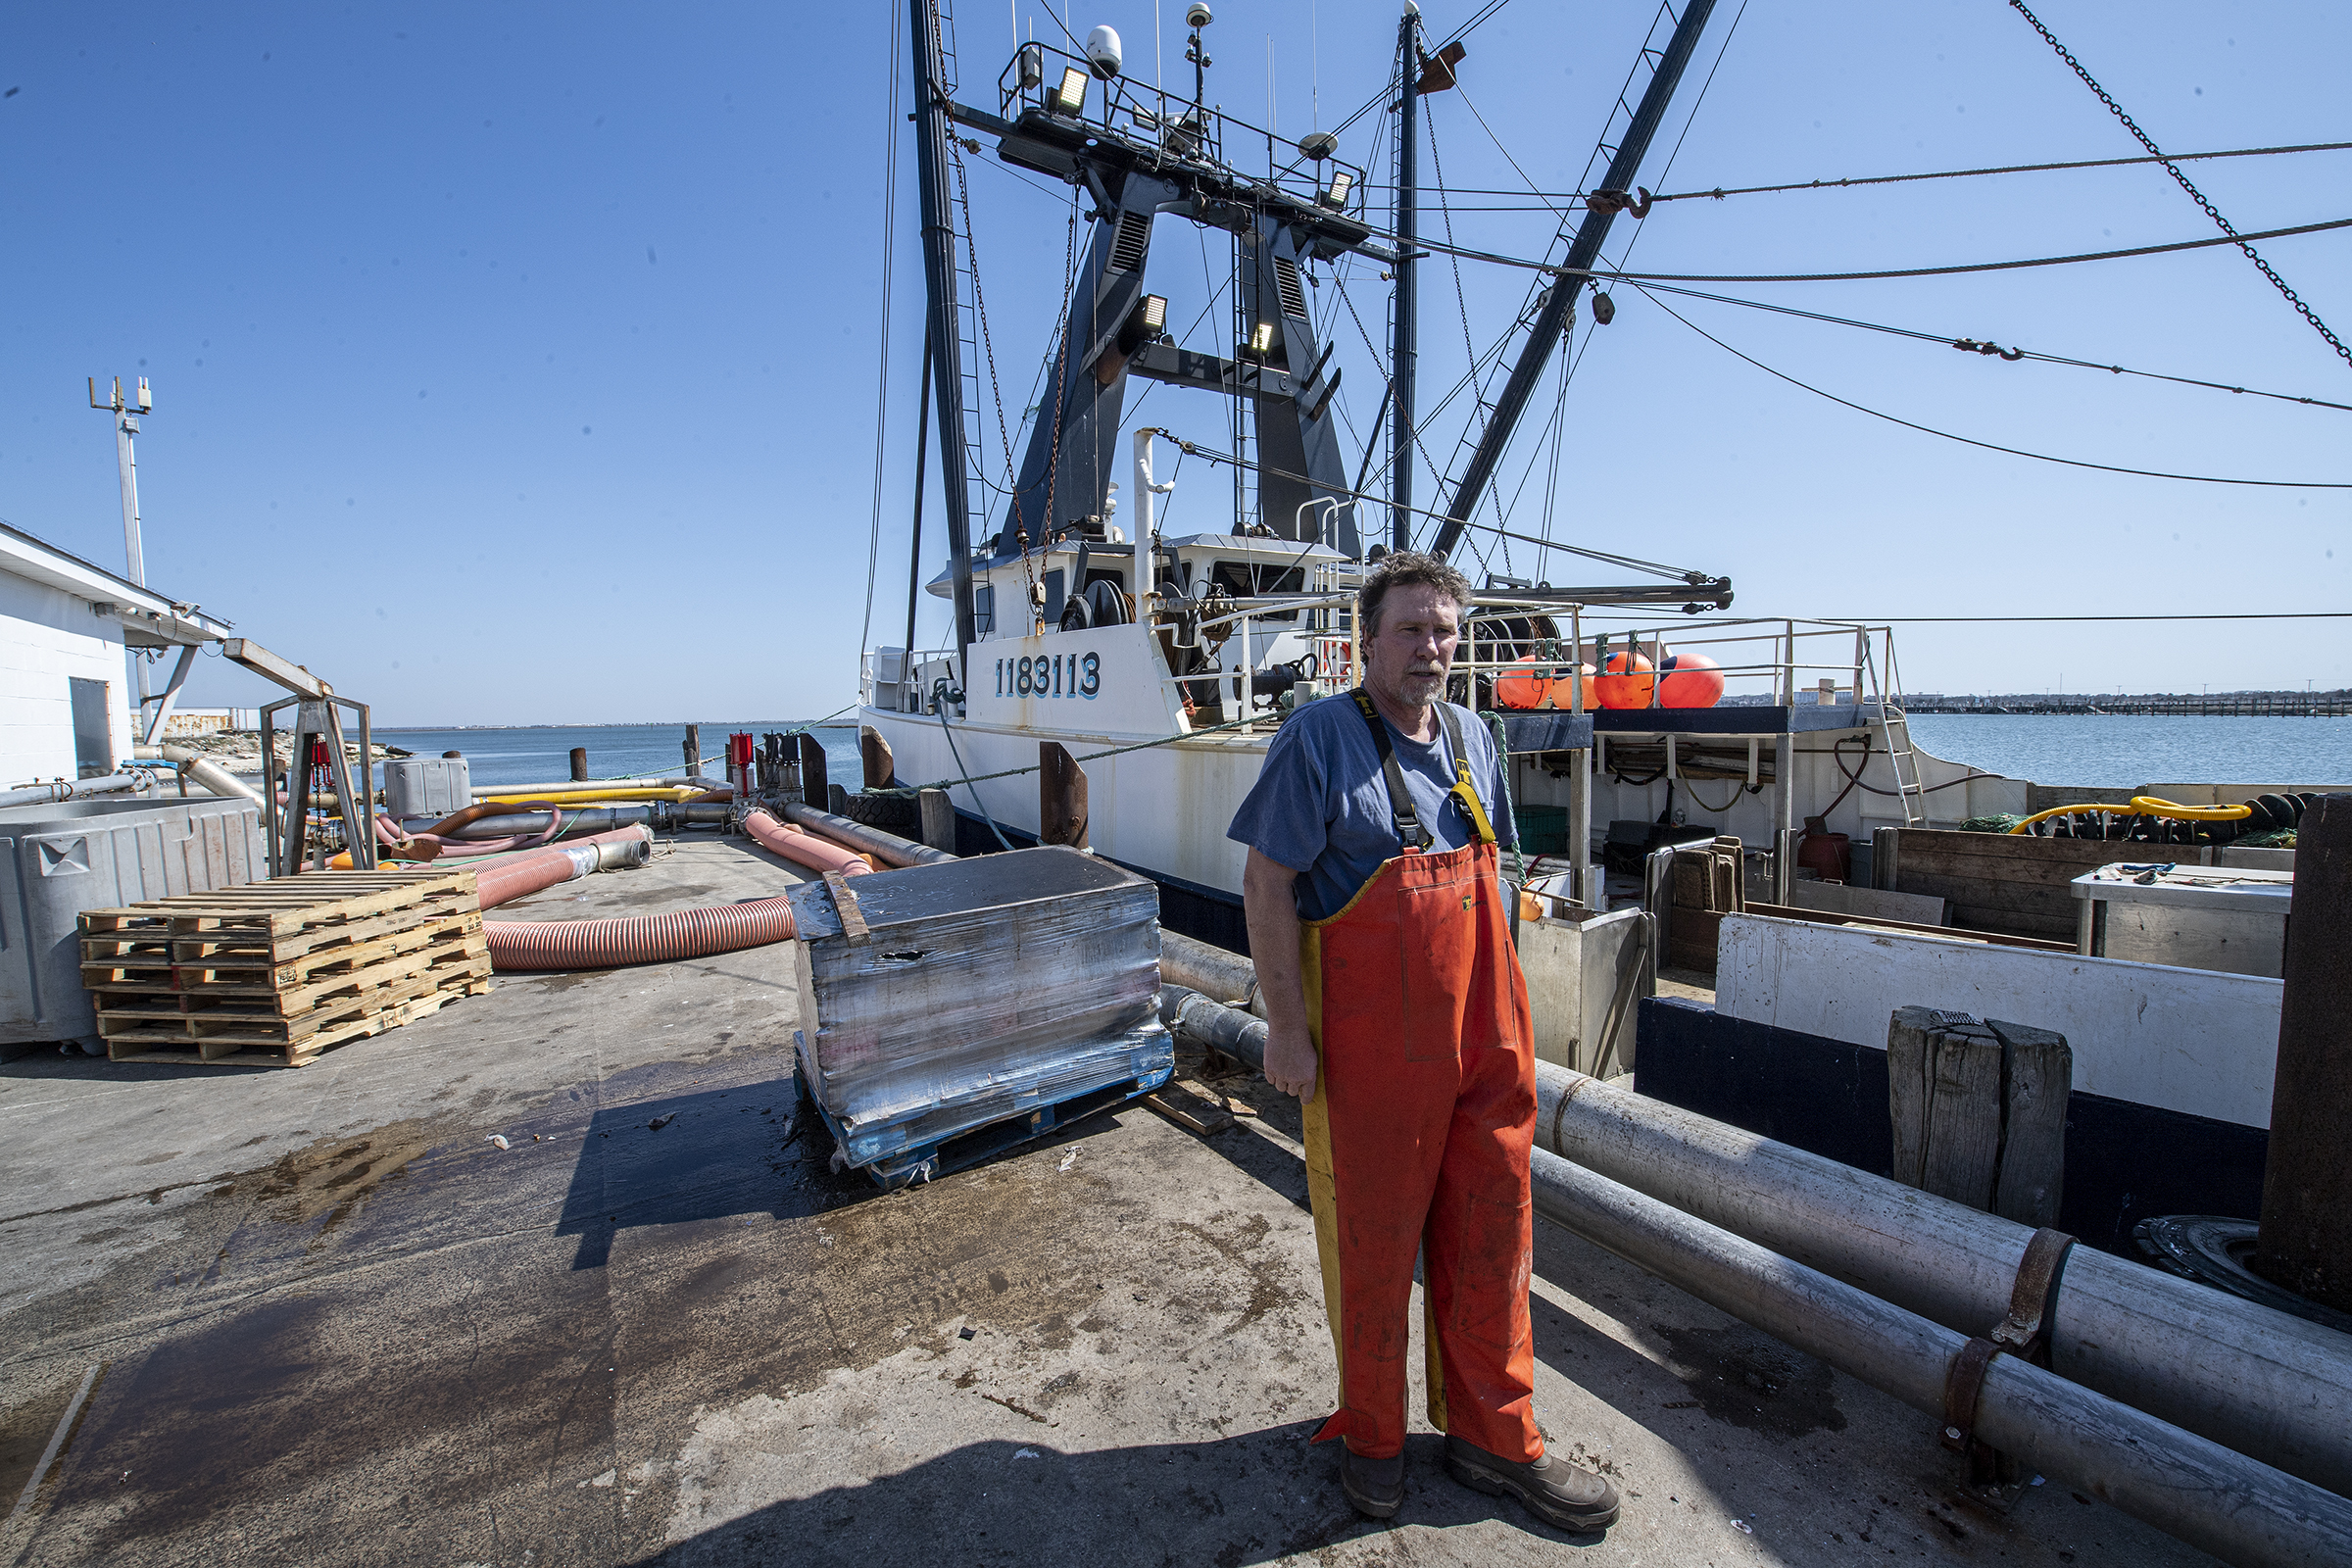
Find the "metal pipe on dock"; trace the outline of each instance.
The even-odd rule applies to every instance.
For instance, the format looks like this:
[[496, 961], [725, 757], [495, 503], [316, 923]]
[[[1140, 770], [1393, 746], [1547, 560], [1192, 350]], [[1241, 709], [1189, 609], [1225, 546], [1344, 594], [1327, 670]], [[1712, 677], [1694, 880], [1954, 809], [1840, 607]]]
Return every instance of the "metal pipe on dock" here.
[[98, 778], [28, 784], [0, 792], [0, 808], [57, 803], [93, 795], [141, 790], [155, 781], [150, 774], [143, 771], [123, 771]]
[[1253, 962], [1250, 958], [1180, 934], [1162, 930], [1160, 970], [1164, 984], [1193, 991], [1262, 1019], [1265, 1015], [1263, 1000], [1258, 990]]
[[232, 799], [247, 799], [262, 805], [263, 798], [258, 788], [246, 784], [205, 754], [167, 742], [160, 749], [160, 756], [215, 796]]
[[[2312, 1565], [2352, 1561], [2352, 1501], [2012, 1356], [1996, 1354], [1985, 1369], [1972, 1413], [1974, 1436], [2054, 1480], [2077, 1488], [2225, 1561], [2242, 1565]], [[1553, 1154], [1538, 1151], [1531, 1161], [1534, 1205], [1546, 1219], [1944, 1423], [1947, 1381], [1967, 1338]]]
[[[2031, 1229], [1546, 1063], [1538, 1063], [1537, 1147], [1941, 1325], [1970, 1334], [1984, 1334], [2006, 1317]], [[2078, 1245], [2053, 1289], [2048, 1332], [2058, 1375], [2339, 1494], [2352, 1495], [2352, 1336]], [[1264, 1022], [1179, 987], [1163, 988], [1163, 1017], [1178, 1034], [1262, 1068]]]
[[[1948, 1327], [1983, 1334], [2005, 1317], [2032, 1229], [1549, 1064], [1539, 1064], [1537, 1146]], [[2339, 1494], [2352, 1494], [2352, 1337], [2163, 1272], [2078, 1245], [2052, 1294], [2051, 1357], [2056, 1373]]]
[[958, 857], [804, 804], [787, 804], [781, 808], [785, 818], [794, 824], [856, 851], [870, 854], [894, 866], [954, 862]]

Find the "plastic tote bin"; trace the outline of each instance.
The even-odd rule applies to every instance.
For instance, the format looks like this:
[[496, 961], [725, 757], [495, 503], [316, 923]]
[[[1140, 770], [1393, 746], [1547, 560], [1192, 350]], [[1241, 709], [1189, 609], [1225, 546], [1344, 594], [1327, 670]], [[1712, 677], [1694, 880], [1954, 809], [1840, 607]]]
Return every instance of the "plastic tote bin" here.
[[846, 1164], [908, 1175], [946, 1142], [969, 1131], [1123, 1085], [1136, 1094], [1159, 1087], [1173, 1068], [1173, 1041], [1159, 1019], [1158, 888], [1138, 875], [1069, 847], [1048, 846], [858, 877], [843, 884], [858, 915], [848, 927], [827, 882], [803, 882], [788, 891], [800, 934], [796, 946], [802, 1020], [799, 1049], [806, 1084], [836, 1133]]
[[0, 1054], [17, 1054], [33, 1043], [77, 1042], [90, 1054], [103, 1054], [91, 1003], [80, 978], [79, 913], [263, 880], [268, 864], [259, 804], [251, 801], [199, 796], [190, 798], [96, 799], [0, 808]]

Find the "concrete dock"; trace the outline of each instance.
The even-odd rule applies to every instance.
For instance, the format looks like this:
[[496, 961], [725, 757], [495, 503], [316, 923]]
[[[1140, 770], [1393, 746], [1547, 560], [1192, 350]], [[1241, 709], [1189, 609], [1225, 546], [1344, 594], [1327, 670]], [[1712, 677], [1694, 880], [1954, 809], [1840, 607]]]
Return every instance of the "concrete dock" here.
[[[1538, 1225], [1535, 1294], [1539, 1413], [1553, 1445], [1618, 1478], [1625, 1519], [1602, 1541], [1565, 1536], [1447, 1479], [1417, 1408], [1402, 1513], [1381, 1525], [1356, 1517], [1336, 1489], [1334, 1449], [1306, 1445], [1336, 1396], [1293, 1102], [1252, 1078], [1218, 1081], [1243, 1114], [1206, 1139], [1132, 1106], [996, 1162], [894, 1195], [829, 1167], [830, 1143], [793, 1086], [794, 966], [789, 944], [703, 960], [563, 976], [501, 975], [493, 992], [291, 1071], [125, 1065], [45, 1052], [0, 1066], [0, 1564], [1506, 1564], [1684, 1565], [1985, 1562], [2158, 1567], [2209, 1560], [2052, 1481], [2002, 1513], [1971, 1500], [1929, 1420], [1549, 1226]], [[560, 886], [497, 911], [516, 920], [653, 911], [771, 895], [803, 874], [741, 841], [689, 834], [646, 868]]]

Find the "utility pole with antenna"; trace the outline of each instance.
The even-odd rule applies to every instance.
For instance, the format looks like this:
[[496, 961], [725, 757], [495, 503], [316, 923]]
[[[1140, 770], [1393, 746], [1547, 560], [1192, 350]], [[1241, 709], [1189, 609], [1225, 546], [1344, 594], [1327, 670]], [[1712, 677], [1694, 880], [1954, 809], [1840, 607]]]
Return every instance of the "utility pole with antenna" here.
[[[90, 407], [115, 415], [121, 497], [126, 553], [126, 576], [134, 585], [145, 586], [141, 522], [137, 493], [134, 438], [140, 429], [137, 416], [151, 413], [152, 403], [148, 379], [137, 377], [135, 398], [126, 399], [118, 376], [113, 381], [111, 401], [103, 402], [97, 398], [93, 376], [88, 381]], [[148, 661], [142, 650], [130, 650], [141, 715], [151, 700]]]

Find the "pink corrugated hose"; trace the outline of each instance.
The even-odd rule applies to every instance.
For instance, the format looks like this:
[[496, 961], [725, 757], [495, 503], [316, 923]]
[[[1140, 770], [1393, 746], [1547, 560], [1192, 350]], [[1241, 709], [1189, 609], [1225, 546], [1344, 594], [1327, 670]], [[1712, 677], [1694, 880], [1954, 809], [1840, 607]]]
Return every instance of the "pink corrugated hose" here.
[[743, 830], [761, 846], [789, 859], [821, 871], [837, 871], [846, 876], [868, 874], [874, 868], [858, 854], [783, 822], [764, 810], [755, 809], [744, 815]]
[[[794, 919], [785, 898], [777, 897], [738, 905], [710, 906], [657, 914], [556, 921], [486, 921], [483, 927], [496, 970], [538, 971], [611, 967], [712, 956], [779, 942], [794, 936]], [[641, 825], [516, 857], [477, 871], [477, 885], [484, 909], [584, 873], [585, 867], [572, 852], [603, 844], [651, 840], [650, 831]]]

